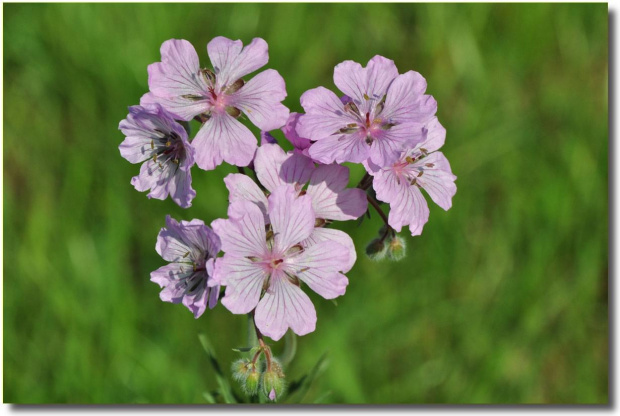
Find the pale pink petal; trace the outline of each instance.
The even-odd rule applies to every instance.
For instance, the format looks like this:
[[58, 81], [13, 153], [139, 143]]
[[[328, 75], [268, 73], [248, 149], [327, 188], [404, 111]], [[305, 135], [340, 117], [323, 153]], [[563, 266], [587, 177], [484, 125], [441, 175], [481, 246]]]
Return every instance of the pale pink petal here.
[[340, 272], [346, 270], [349, 264], [350, 252], [346, 247], [338, 243], [331, 241], [322, 241], [308, 247], [299, 255], [286, 260], [286, 266], [292, 275], [296, 276], [304, 282], [313, 290], [320, 295], [327, 299], [332, 299], [345, 293], [348, 280], [346, 276]]
[[313, 159], [325, 164], [329, 164], [334, 162], [339, 163], [347, 162], [360, 163], [368, 158], [370, 153], [370, 147], [366, 144], [364, 135], [359, 133], [352, 133], [350, 134], [341, 134], [329, 136], [313, 143], [309, 149], [309, 154]]
[[294, 245], [309, 237], [314, 228], [315, 220], [315, 215], [312, 209], [312, 202], [309, 195], [297, 197], [297, 192], [290, 184], [276, 188], [269, 198], [269, 204], [268, 211], [274, 234], [274, 240], [273, 253], [283, 253], [288, 249]]
[[456, 192], [456, 186], [454, 182], [457, 178], [452, 173], [448, 159], [440, 152], [434, 152], [413, 165], [416, 166], [421, 166], [423, 170], [423, 175], [417, 178], [417, 183], [426, 191], [436, 204], [445, 210], [451, 209], [452, 203], [452, 198]]
[[309, 180], [314, 169], [314, 165], [311, 159], [299, 154], [286, 154], [282, 148], [276, 144], [265, 144], [258, 148], [254, 161], [257, 176], [261, 184], [268, 190], [272, 192], [281, 185], [290, 184], [299, 188]]
[[357, 259], [355, 246], [351, 237], [343, 231], [331, 228], [316, 227], [308, 239], [301, 242], [302, 247], [308, 247], [323, 241], [330, 241], [338, 243], [343, 246], [349, 251], [348, 260], [341, 271], [345, 273], [351, 270]]
[[408, 187], [406, 192], [400, 193], [390, 204], [390, 210], [388, 218], [389, 225], [399, 233], [403, 226], [408, 225], [412, 236], [421, 235], [424, 224], [428, 221], [429, 211], [427, 203], [418, 187], [414, 185]]
[[330, 165], [321, 165], [317, 167], [311, 177], [306, 193], [312, 197], [312, 205], [317, 218], [343, 221], [357, 219], [367, 211], [367, 201], [365, 192], [361, 189], [354, 188], [346, 189], [349, 179], [349, 169], [345, 166], [332, 164]]
[[354, 100], [362, 113], [369, 112], [371, 107], [376, 103], [381, 100], [386, 93], [390, 84], [398, 75], [398, 71], [393, 61], [378, 55], [370, 60], [365, 68], [362, 68], [360, 64], [352, 61], [345, 61], [337, 65], [334, 70], [334, 82], [338, 88], [348, 96]]
[[313, 141], [328, 138], [335, 134], [349, 123], [356, 123], [357, 119], [350, 114], [345, 112], [344, 106], [338, 97], [331, 91], [323, 87], [320, 87], [306, 91], [301, 97], [301, 104], [306, 113], [302, 115], [299, 119], [296, 131], [301, 136]]
[[383, 112], [380, 117], [386, 120], [421, 122], [427, 122], [435, 113], [438, 105], [432, 96], [423, 94], [426, 89], [426, 80], [418, 73], [414, 71], [410, 71], [395, 78], [388, 89]]
[[289, 327], [298, 335], [305, 335], [315, 330], [316, 324], [316, 311], [308, 296], [297, 286], [290, 281], [282, 271], [278, 270], [271, 275], [270, 286], [256, 308], [255, 315], [255, 322], [260, 332], [276, 341], [283, 337]]
[[387, 169], [383, 169], [375, 173], [373, 181], [373, 186], [378, 200], [389, 203], [397, 199], [398, 195], [406, 192], [409, 184], [405, 177], [396, 173], [392, 167]]
[[287, 121], [289, 114], [289, 110], [281, 102], [287, 96], [284, 79], [276, 70], [268, 69], [255, 76], [240, 89], [229, 96], [230, 104], [244, 112], [253, 124], [263, 130], [269, 131], [282, 127]]
[[267, 251], [265, 224], [264, 217], [258, 206], [253, 203], [246, 201], [240, 200], [230, 204], [229, 209], [229, 219], [220, 219], [213, 221], [212, 226], [214, 231], [221, 238], [221, 247], [223, 251], [229, 254], [241, 257], [262, 257]]
[[158, 104], [174, 115], [178, 119], [189, 121], [195, 116], [199, 114], [208, 112], [211, 108], [211, 104], [204, 100], [197, 100], [184, 98], [180, 96], [167, 97], [157, 96], [150, 92], [148, 92], [141, 97], [140, 101], [140, 105], [145, 106]]
[[224, 161], [232, 165], [241, 166], [247, 166], [253, 159], [257, 146], [257, 140], [250, 130], [234, 118], [226, 113], [213, 113], [212, 117], [204, 123], [191, 143], [195, 150], [195, 155], [197, 165], [202, 169], [207, 170], [212, 170]]
[[426, 123], [425, 130], [426, 134], [425, 139], [412, 150], [417, 153], [420, 149], [424, 149], [428, 154], [435, 151], [442, 147], [445, 142], [446, 135], [446, 131], [444, 127], [438, 121], [437, 117], [433, 117], [430, 122]]
[[206, 309], [209, 298], [209, 293], [211, 289], [206, 288], [193, 296], [187, 295], [183, 297], [182, 302], [194, 315], [195, 319], [199, 318], [203, 314]]
[[264, 282], [268, 275], [260, 265], [245, 257], [232, 257], [227, 254], [223, 257], [217, 259], [214, 278], [219, 283], [226, 285], [226, 290], [225, 295], [222, 299], [222, 304], [228, 309], [235, 314], [243, 314], [248, 313], [254, 309], [258, 303]]
[[252, 179], [246, 175], [233, 173], [228, 175], [224, 178], [224, 182], [229, 192], [229, 202], [233, 203], [240, 200], [245, 200], [254, 203], [258, 206], [265, 216], [267, 215], [267, 198], [264, 193]]
[[403, 151], [412, 148], [423, 140], [425, 136], [422, 123], [406, 122], [408, 123], [397, 124], [389, 129], [374, 133], [375, 140], [372, 143], [369, 153], [369, 158], [375, 165], [383, 167], [391, 165], [399, 159]]
[[262, 38], [254, 38], [251, 43], [243, 48], [243, 43], [239, 40], [234, 41], [220, 36], [213, 39], [208, 43], [207, 48], [208, 54], [216, 74], [216, 84], [218, 88], [231, 84], [246, 75], [264, 66], [268, 61], [268, 45]]

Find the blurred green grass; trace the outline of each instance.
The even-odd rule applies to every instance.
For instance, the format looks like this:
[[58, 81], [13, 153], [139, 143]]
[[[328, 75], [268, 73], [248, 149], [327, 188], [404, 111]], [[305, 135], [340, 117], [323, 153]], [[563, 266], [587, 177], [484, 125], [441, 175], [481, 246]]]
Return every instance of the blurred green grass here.
[[[453, 209], [446, 213], [434, 205], [422, 237], [408, 238], [408, 257], [400, 263], [372, 263], [360, 254], [379, 226], [378, 217], [358, 229], [354, 223], [340, 223], [355, 239], [360, 259], [350, 274], [350, 286], [336, 306], [313, 295], [319, 318], [317, 331], [300, 339], [298, 354], [288, 373], [294, 377], [309, 369], [324, 351], [329, 351], [330, 365], [308, 397], [308, 401], [329, 390], [328, 403], [606, 403], [608, 399], [608, 186], [608, 13], [606, 4], [451, 5], [257, 4], [4, 4], [4, 401], [18, 403], [203, 403], [202, 392], [216, 384], [196, 334], [206, 331], [224, 364], [236, 357], [231, 348], [243, 345], [245, 320], [219, 307], [196, 320], [181, 306], [162, 303], [148, 273], [163, 264], [154, 249], [155, 238], [168, 212], [178, 219], [202, 218], [207, 222], [225, 215], [227, 195], [221, 179], [234, 169], [226, 165], [211, 173], [194, 172], [194, 184], [198, 194], [191, 209], [183, 211], [171, 201], [148, 200], [128, 183], [139, 168], [121, 159], [117, 147], [123, 138], [116, 125], [147, 90], [146, 65], [159, 59], [159, 45], [168, 38], [184, 38], [195, 44], [204, 65], [208, 63], [204, 45], [217, 34], [247, 42], [261, 36], [270, 44], [270, 67], [278, 70], [287, 82], [289, 109], [300, 112], [299, 95], [321, 84], [333, 89], [332, 66], [348, 58], [364, 63], [377, 53], [394, 59], [401, 72], [412, 69], [422, 73], [439, 104], [438, 116], [448, 133], [445, 151], [459, 180]], [[352, 183], [362, 176], [358, 166], [352, 172]]]

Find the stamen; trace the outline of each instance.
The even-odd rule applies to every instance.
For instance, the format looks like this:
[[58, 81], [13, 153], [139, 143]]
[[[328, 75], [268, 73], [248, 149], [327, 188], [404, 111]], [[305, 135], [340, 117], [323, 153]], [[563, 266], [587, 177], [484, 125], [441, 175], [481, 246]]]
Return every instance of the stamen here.
[[376, 115], [380, 115], [383, 110], [385, 105], [386, 95], [384, 95], [381, 100], [376, 107], [375, 114]]
[[151, 149], [154, 149], [154, 140], [151, 140]]
[[348, 126], [340, 129], [338, 133], [349, 134], [356, 132], [358, 129], [357, 125], [354, 126], [356, 127], [348, 127], [349, 125]]
[[187, 252], [183, 255], [183, 258], [185, 258], [191, 253], [189, 251]]
[[417, 177], [421, 177], [423, 175], [424, 171], [422, 170], [418, 173]]
[[408, 156], [405, 158], [408, 164], [410, 164], [414, 163], [414, 159], [409, 156]]
[[370, 119], [369, 117], [370, 115], [367, 111], [366, 116], [366, 127], [369, 128], [370, 126]]
[[345, 104], [344, 108], [345, 112], [348, 112], [354, 115], [360, 116], [360, 112], [356, 104], [352, 101], [351, 101], [346, 104]]
[[410, 184], [413, 185], [417, 185], [417, 178], [413, 178]]
[[320, 227], [324, 226], [326, 222], [325, 219], [320, 218], [316, 218], [315, 221], [315, 227]]
[[423, 148], [421, 148], [419, 149], [421, 153], [422, 153], [426, 156], [428, 153], [427, 149]]
[[172, 143], [171, 142], [169, 139], [166, 143], [166, 147], [170, 147]]
[[182, 99], [183, 98], [193, 101], [197, 101], [202, 100], [206, 97], [200, 95], [186, 94], [187, 95], [182, 95]]
[[157, 154], [154, 154], [153, 157], [153, 162], [157, 162]]
[[227, 87], [225, 91], [228, 95], [237, 91], [242, 87], [243, 87], [245, 83], [243, 79], [239, 79]]
[[434, 166], [434, 164], [432, 163], [426, 163], [425, 166], [429, 168], [433, 168]]
[[235, 107], [226, 107], [226, 112], [231, 116], [237, 118], [241, 115], [241, 110]]
[[215, 84], [216, 78], [215, 74], [210, 70], [207, 68], [205, 68], [200, 71], [200, 74], [204, 77], [205, 81], [209, 84]]
[[372, 145], [374, 139], [372, 137], [368, 136], [367, 136], [365, 140], [366, 144], [371, 145]]
[[370, 100], [369, 96], [365, 93], [364, 92], [363, 97], [364, 99], [368, 101], [369, 100]]

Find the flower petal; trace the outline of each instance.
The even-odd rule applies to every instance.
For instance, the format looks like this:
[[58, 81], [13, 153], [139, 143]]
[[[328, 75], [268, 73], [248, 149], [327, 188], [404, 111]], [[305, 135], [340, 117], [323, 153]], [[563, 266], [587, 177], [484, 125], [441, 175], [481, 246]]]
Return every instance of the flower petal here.
[[311, 159], [299, 154], [286, 154], [282, 148], [276, 144], [265, 144], [258, 148], [256, 154], [254, 161], [257, 176], [262, 185], [268, 190], [272, 192], [280, 186], [287, 184], [301, 188], [309, 179], [314, 169], [314, 165]]
[[315, 216], [312, 206], [311, 196], [307, 195], [297, 197], [297, 192], [290, 184], [276, 188], [268, 199], [269, 203], [268, 211], [274, 234], [274, 241], [273, 252], [281, 254], [294, 245], [299, 243], [309, 237], [314, 228]]
[[267, 131], [276, 129], [282, 127], [286, 122], [289, 116], [289, 110], [281, 102], [287, 96], [284, 78], [275, 70], [271, 69], [267, 69], [254, 77], [236, 92], [229, 96], [230, 104], [244, 112], [251, 121], [259, 128]]
[[287, 267], [292, 270], [291, 274], [295, 275], [307, 284], [313, 290], [320, 295], [327, 299], [332, 299], [345, 293], [348, 280], [346, 276], [339, 272], [348, 268], [350, 256], [349, 249], [341, 244], [331, 241], [321, 241], [304, 249], [302, 253], [295, 257], [287, 259]]
[[415, 146], [415, 145], [423, 140], [425, 136], [422, 123], [407, 122], [407, 123], [398, 124], [386, 130], [374, 133], [375, 139], [372, 144], [369, 154], [370, 161], [375, 165], [383, 167], [389, 166], [396, 162], [404, 151]]
[[383, 112], [381, 114], [381, 118], [397, 122], [427, 122], [435, 113], [437, 109], [437, 104], [432, 96], [423, 94], [426, 89], [426, 80], [418, 73], [414, 71], [408, 71], [407, 73], [399, 75], [390, 85], [388, 89]]
[[288, 141], [291, 142], [296, 150], [302, 151], [308, 149], [311, 144], [310, 140], [302, 137], [297, 133], [296, 129], [300, 118], [303, 114], [292, 112], [290, 115], [285, 125], [281, 129], [285, 136]]
[[406, 192], [399, 193], [394, 200], [390, 202], [390, 210], [388, 218], [389, 225], [399, 233], [403, 225], [408, 225], [410, 229], [412, 236], [421, 235], [424, 224], [428, 221], [429, 211], [427, 203], [417, 186], [412, 185], [407, 187]]
[[356, 103], [362, 113], [370, 112], [370, 108], [385, 95], [389, 85], [398, 75], [398, 71], [393, 61], [378, 55], [377, 55], [370, 60], [365, 68], [353, 61], [345, 61], [337, 65], [334, 69], [334, 82], [336, 86]]
[[446, 131], [444, 127], [438, 121], [437, 117], [433, 117], [424, 127], [426, 135], [424, 140], [413, 148], [414, 153], [416, 152], [420, 152], [420, 149], [424, 149], [428, 154], [435, 151], [442, 147], [445, 142], [446, 135]]
[[[423, 166], [423, 175], [417, 179], [417, 183], [426, 191], [436, 204], [445, 210], [451, 209], [452, 204], [452, 198], [456, 192], [456, 186], [454, 182], [457, 178], [452, 173], [450, 165], [446, 157], [440, 152], [434, 152], [413, 165], [414, 166]], [[427, 166], [432, 165], [432, 167]]]
[[215, 270], [214, 279], [222, 284], [226, 285], [226, 290], [225, 295], [222, 299], [222, 304], [234, 314], [243, 314], [248, 313], [254, 309], [258, 303], [264, 282], [268, 275], [260, 265], [245, 257], [233, 257], [227, 254], [223, 257], [217, 259]]
[[230, 219], [218, 219], [212, 222], [212, 227], [216, 234], [220, 237], [222, 249], [225, 253], [240, 257], [262, 257], [267, 251], [265, 225], [264, 217], [258, 206], [251, 202], [240, 200], [230, 204], [228, 214]]
[[253, 180], [246, 175], [233, 173], [226, 176], [224, 179], [225, 184], [229, 192], [229, 202], [233, 203], [240, 200], [250, 201], [258, 206], [265, 216], [267, 215], [267, 198], [263, 192]]
[[239, 40], [234, 41], [220, 36], [213, 39], [208, 43], [207, 48], [208, 54], [216, 74], [216, 85], [218, 89], [231, 84], [246, 75], [264, 66], [268, 61], [268, 46], [264, 39], [258, 38], [254, 38], [251, 43], [243, 48], [243, 43]]
[[370, 153], [370, 147], [366, 144], [364, 135], [360, 133], [352, 133], [350, 134], [340, 134], [327, 137], [313, 143], [309, 149], [309, 154], [313, 159], [325, 164], [349, 162], [356, 163], [360, 163], [368, 158]]
[[338, 97], [331, 91], [323, 87], [320, 87], [306, 91], [300, 98], [301, 104], [306, 113], [302, 115], [299, 119], [296, 130], [299, 135], [313, 141], [324, 139], [332, 136], [349, 123], [356, 123], [357, 119], [352, 115], [345, 112], [344, 106]]
[[351, 270], [357, 259], [355, 246], [351, 237], [343, 231], [331, 228], [316, 227], [310, 237], [302, 242], [301, 245], [305, 248], [323, 241], [330, 241], [338, 243], [343, 246], [349, 251], [348, 260], [341, 270], [344, 274]]
[[281, 270], [271, 275], [271, 285], [257, 306], [255, 314], [255, 322], [261, 333], [270, 337], [275, 341], [280, 340], [289, 327], [298, 335], [305, 335], [315, 330], [316, 324], [316, 311], [308, 296], [297, 286], [290, 282]]
[[314, 170], [306, 193], [312, 197], [312, 205], [317, 218], [342, 221], [356, 219], [365, 213], [367, 209], [367, 201], [365, 192], [361, 189], [353, 188], [349, 189], [345, 189], [349, 179], [349, 169], [345, 166], [333, 164], [329, 165], [320, 165]]
[[180, 96], [172, 97], [167, 97], [157, 96], [151, 92], [148, 92], [143, 95], [140, 100], [140, 105], [144, 106], [153, 105], [160, 105], [175, 116], [175, 118], [189, 121], [196, 115], [207, 112], [211, 109], [211, 104], [204, 100], [187, 99]]
[[238, 166], [247, 166], [252, 160], [257, 147], [257, 142], [256, 138], [249, 129], [231, 116], [226, 113], [213, 113], [212, 117], [204, 123], [191, 143], [196, 152], [196, 163], [201, 169], [208, 170], [212, 170], [224, 161], [230, 164]]

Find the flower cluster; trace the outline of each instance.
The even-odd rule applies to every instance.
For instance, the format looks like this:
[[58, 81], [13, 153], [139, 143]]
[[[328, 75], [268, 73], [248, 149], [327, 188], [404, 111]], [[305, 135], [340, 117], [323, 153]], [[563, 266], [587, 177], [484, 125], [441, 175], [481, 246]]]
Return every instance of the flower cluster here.
[[[190, 207], [196, 193], [192, 187], [191, 171], [194, 165], [203, 170], [212, 170], [224, 162], [239, 167], [239, 173], [229, 174], [223, 181], [229, 192], [228, 218], [214, 220], [210, 227], [200, 220], [178, 222], [168, 216], [157, 240], [156, 250], [169, 264], [151, 273], [151, 280], [162, 286], [161, 297], [164, 301], [184, 304], [197, 318], [219, 301], [234, 314], [252, 314], [257, 332], [278, 340], [290, 329], [300, 336], [316, 330], [316, 312], [304, 286], [328, 300], [344, 295], [349, 281], [345, 274], [351, 270], [358, 257], [350, 235], [333, 227], [335, 222], [362, 218], [371, 204], [386, 224], [366, 251], [378, 259], [389, 250], [389, 259], [403, 258], [406, 240], [396, 234], [407, 225], [412, 235], [419, 235], [430, 214], [422, 189], [443, 209], [450, 209], [456, 188], [449, 162], [438, 149], [444, 144], [446, 131], [436, 118], [437, 102], [426, 92], [426, 79], [412, 70], [400, 75], [393, 61], [376, 55], [365, 66], [346, 60], [334, 68], [334, 83], [343, 94], [339, 95], [321, 86], [304, 92], [299, 101], [305, 113], [292, 113], [281, 103], [287, 96], [284, 79], [275, 69], [267, 69], [253, 76], [248, 76], [268, 63], [268, 45], [258, 37], [244, 47], [242, 43], [218, 36], [206, 45], [211, 66], [203, 66], [193, 46], [185, 40], [170, 39], [161, 45], [161, 61], [148, 65], [148, 91], [118, 127], [126, 137], [119, 148], [122, 156], [131, 163], [142, 163], [139, 175], [130, 181], [139, 192], [149, 190], [148, 198], [171, 199], [184, 209]], [[349, 187], [349, 168], [342, 163], [361, 163], [367, 172], [356, 187]], [[280, 129], [294, 150], [286, 152], [270, 132]], [[192, 119], [201, 124], [193, 139], [188, 138]], [[260, 146], [248, 123], [260, 128]], [[384, 214], [381, 203], [389, 204], [389, 215]]]

